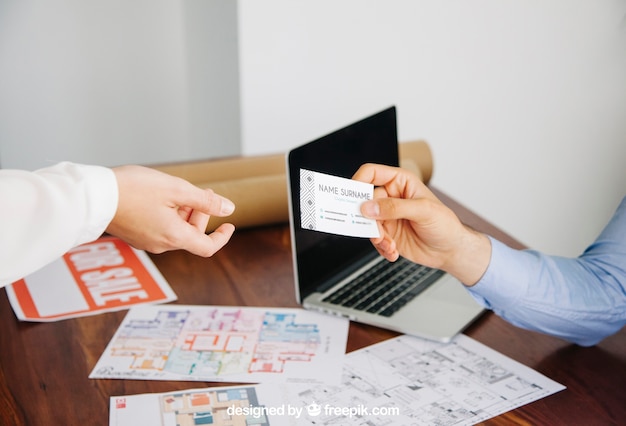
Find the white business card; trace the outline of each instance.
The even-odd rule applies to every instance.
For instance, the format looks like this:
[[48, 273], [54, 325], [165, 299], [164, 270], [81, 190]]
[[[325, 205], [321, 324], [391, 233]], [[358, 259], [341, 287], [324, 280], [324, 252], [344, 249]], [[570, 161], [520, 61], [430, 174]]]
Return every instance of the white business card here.
[[300, 197], [301, 227], [305, 229], [347, 236], [368, 238], [379, 237], [379, 231], [375, 220], [363, 217], [360, 212], [360, 207], [363, 202], [373, 198], [374, 185], [353, 180], [312, 171], [301, 168], [300, 173]]

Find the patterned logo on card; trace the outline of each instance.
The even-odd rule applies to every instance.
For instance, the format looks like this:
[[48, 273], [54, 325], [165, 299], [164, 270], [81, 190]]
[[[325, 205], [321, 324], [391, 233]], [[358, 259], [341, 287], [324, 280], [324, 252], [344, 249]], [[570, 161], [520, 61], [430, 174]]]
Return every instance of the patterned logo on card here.
[[316, 229], [315, 189], [315, 179], [314, 172], [308, 170], [300, 169], [300, 201], [301, 223], [301, 228], [312, 230]]

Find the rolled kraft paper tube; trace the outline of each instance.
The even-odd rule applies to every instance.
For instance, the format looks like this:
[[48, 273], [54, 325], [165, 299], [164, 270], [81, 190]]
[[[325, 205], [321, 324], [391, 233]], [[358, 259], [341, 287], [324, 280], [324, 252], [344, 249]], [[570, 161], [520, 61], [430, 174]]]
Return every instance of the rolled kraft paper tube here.
[[[153, 166], [156, 169], [172, 175], [181, 177], [202, 188], [209, 188], [233, 201], [237, 207], [232, 215], [224, 218], [213, 216], [208, 223], [207, 232], [211, 232], [221, 224], [227, 222], [232, 223], [239, 229], [287, 222], [289, 218], [286, 177], [286, 162], [284, 153], [264, 156], [239, 157]], [[412, 141], [399, 143], [400, 166], [417, 174], [427, 184], [432, 176], [433, 167], [432, 154], [427, 141]]]

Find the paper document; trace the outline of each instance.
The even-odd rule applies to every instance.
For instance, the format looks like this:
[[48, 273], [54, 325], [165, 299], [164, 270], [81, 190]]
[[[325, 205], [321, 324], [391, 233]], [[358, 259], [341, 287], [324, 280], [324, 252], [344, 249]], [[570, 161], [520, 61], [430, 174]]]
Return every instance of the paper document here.
[[440, 343], [403, 335], [351, 353], [347, 355], [341, 385], [336, 387], [306, 387], [291, 393], [299, 400], [290, 402], [295, 405], [308, 407], [312, 404], [321, 408], [312, 414], [305, 413], [299, 424], [331, 425], [341, 424], [345, 426], [370, 424], [387, 425], [472, 425], [562, 390], [564, 386], [464, 335], [459, 335], [449, 343]]
[[108, 378], [154, 380], [182, 380], [245, 383], [263, 382], [338, 383], [341, 373], [348, 333], [348, 320], [299, 309], [281, 308], [164, 305], [160, 306], [145, 306], [131, 309], [91, 373], [90, 378]]
[[363, 202], [373, 198], [373, 185], [349, 179], [329, 175], [308, 170], [300, 169], [300, 195], [301, 227], [305, 229], [347, 236], [370, 238], [380, 236], [375, 220], [363, 217], [360, 212], [360, 207]]
[[7, 286], [7, 294], [16, 315], [20, 320], [33, 321], [53, 321], [125, 309], [140, 304], [171, 302], [176, 299], [176, 295], [145, 252], [133, 248], [118, 238], [104, 237], [93, 242], [81, 245], [72, 249], [59, 259], [21, 280]]
[[288, 387], [273, 385], [245, 385], [241, 386], [230, 386], [196, 389], [174, 392], [110, 397], [109, 426], [152, 426], [156, 425], [169, 426], [192, 425], [244, 425], [266, 426], [297, 425], [304, 409], [291, 406], [284, 401], [288, 398]]
[[186, 424], [188, 419], [229, 419], [230, 424], [253, 425], [313, 425], [317, 426], [410, 425], [440, 425], [455, 426], [476, 424], [564, 389], [562, 385], [464, 335], [459, 335], [450, 343], [440, 343], [404, 335], [346, 354], [341, 382], [338, 386], [319, 385], [277, 384], [273, 383], [239, 388], [210, 388], [163, 394], [148, 394], [111, 398], [110, 426], [131, 426], [159, 424], [166, 426]]

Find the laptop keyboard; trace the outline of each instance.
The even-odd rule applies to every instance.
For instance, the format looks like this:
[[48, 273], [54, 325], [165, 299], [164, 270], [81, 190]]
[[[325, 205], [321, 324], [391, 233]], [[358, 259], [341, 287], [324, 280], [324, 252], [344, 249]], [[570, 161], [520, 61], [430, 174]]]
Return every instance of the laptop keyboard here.
[[427, 267], [414, 263], [402, 258], [395, 262], [382, 261], [366, 272], [346, 284], [333, 293], [325, 297], [323, 301], [350, 308], [389, 317], [436, 281], [444, 272], [440, 270]]

